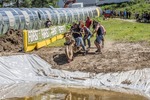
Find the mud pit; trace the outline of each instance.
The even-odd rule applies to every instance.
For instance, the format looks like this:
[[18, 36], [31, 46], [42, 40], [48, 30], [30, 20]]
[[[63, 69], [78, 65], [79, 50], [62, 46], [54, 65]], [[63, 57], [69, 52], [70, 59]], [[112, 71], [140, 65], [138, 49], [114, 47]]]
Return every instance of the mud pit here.
[[[57, 47], [50, 48], [52, 47], [46, 47], [30, 52], [38, 55], [51, 64], [52, 64], [53, 68], [58, 69], [62, 69], [72, 71], [77, 71], [92, 72], [96, 73], [105, 72], [112, 72], [121, 71], [134, 70], [139, 69], [146, 68], [150, 67], [150, 46], [149, 44], [145, 42], [135, 43], [123, 43], [108, 41], [106, 41], [105, 46], [102, 51], [102, 54], [95, 54], [95, 51], [96, 49], [93, 44], [93, 46], [90, 50], [88, 54], [86, 56], [82, 56], [82, 54], [79, 54], [74, 57], [74, 61], [70, 62], [72, 63], [67, 63], [67, 59], [65, 55], [64, 48], [64, 47]], [[22, 51], [23, 45], [23, 41], [21, 33], [19, 31], [15, 31], [13, 29], [10, 33], [9, 31], [4, 37], [0, 37], [0, 54], [1, 56], [5, 55], [9, 55], [20, 54], [20, 51]], [[12, 34], [12, 32], [13, 31], [15, 34]]]
[[71, 63], [67, 63], [67, 59], [64, 52], [64, 47], [56, 48], [43, 48], [37, 51], [31, 52], [38, 55], [44, 59], [51, 64], [52, 64], [53, 68], [58, 69], [60, 69], [72, 71], [77, 71], [92, 72], [96, 73], [105, 72], [112, 72], [123, 71], [134, 70], [139, 69], [146, 68], [150, 67], [150, 47], [148, 43], [121, 43], [111, 42], [107, 41], [103, 50], [102, 49], [102, 54], [96, 54], [93, 52], [97, 49], [94, 47], [92, 47], [89, 52], [86, 56], [82, 56], [81, 54], [78, 54]]
[[23, 36], [21, 31], [10, 30], [10, 31], [6, 33], [6, 35], [0, 37], [0, 52], [17, 52], [22, 50], [23, 46], [23, 37], [22, 39]]

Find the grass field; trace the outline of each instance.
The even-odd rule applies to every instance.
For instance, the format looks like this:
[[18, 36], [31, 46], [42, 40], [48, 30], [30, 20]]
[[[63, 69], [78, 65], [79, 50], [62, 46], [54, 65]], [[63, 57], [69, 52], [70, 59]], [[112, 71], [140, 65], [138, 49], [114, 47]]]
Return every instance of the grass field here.
[[150, 4], [145, 2], [145, 0], [134, 0], [134, 3], [133, 1], [131, 2], [126, 3], [116, 4], [105, 5], [99, 6], [103, 9], [109, 9], [119, 11], [124, 11], [124, 10], [132, 12], [132, 18], [134, 18], [134, 14], [137, 13], [142, 14], [144, 12], [150, 12]]
[[105, 27], [107, 31], [107, 35], [106, 36], [107, 39], [111, 39], [117, 41], [133, 42], [146, 41], [150, 42], [150, 24], [140, 23], [134, 22], [130, 22], [114, 19], [110, 19], [106, 21], [101, 21], [101, 22]]
[[[150, 24], [142, 23], [133, 22], [129, 22], [121, 20], [114, 19], [102, 20], [102, 18], [97, 18], [99, 19], [95, 19], [97, 20], [106, 28], [107, 32], [106, 37], [105, 35], [106, 40], [125, 42], [138, 42], [145, 41], [150, 43]], [[52, 46], [63, 46], [63, 43], [66, 41], [63, 39], [61, 40], [59, 40], [49, 45]], [[93, 42], [95, 38], [96, 37], [92, 37], [91, 41]]]

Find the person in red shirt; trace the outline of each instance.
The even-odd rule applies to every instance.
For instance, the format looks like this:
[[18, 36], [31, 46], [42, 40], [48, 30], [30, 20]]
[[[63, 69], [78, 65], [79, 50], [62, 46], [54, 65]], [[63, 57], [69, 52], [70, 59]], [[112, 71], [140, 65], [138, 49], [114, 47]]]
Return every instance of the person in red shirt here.
[[92, 25], [92, 19], [91, 21], [90, 17], [87, 17], [87, 19], [85, 23], [86, 27], [90, 29], [91, 23]]

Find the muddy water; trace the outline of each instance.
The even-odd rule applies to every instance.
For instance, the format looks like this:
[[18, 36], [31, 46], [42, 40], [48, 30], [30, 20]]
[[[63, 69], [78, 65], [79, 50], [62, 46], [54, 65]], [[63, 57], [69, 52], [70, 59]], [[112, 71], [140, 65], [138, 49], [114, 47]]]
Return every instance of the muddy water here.
[[149, 100], [144, 97], [137, 95], [127, 94], [115, 92], [103, 90], [92, 89], [88, 89], [81, 87], [75, 87], [77, 88], [70, 86], [59, 85], [53, 84], [49, 84], [45, 83], [45, 84], [34, 83], [30, 83], [26, 84], [17, 84], [5, 85], [1, 85], [0, 96], [2, 100]]

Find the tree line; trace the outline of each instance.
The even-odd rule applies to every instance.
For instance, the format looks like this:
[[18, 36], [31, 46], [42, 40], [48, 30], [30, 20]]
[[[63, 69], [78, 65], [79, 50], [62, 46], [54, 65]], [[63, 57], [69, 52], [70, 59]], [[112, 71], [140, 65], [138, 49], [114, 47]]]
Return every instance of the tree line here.
[[27, 8], [32, 7], [38, 7], [36, 8], [45, 7], [49, 7], [50, 6], [57, 7], [57, 4], [58, 0], [0, 0], [0, 6], [3, 7], [19, 7], [17, 8], [22, 7], [29, 7]]

